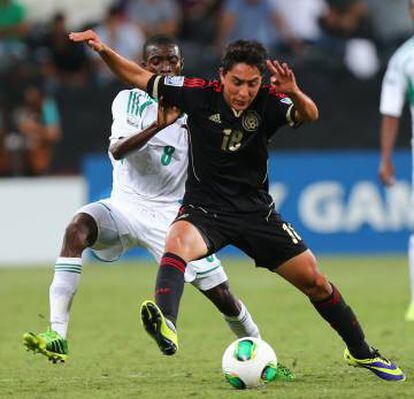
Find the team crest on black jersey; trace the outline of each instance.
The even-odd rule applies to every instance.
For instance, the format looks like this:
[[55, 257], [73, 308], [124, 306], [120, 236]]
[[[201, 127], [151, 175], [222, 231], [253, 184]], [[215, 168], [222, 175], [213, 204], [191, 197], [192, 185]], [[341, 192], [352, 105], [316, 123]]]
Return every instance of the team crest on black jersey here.
[[256, 111], [247, 111], [245, 115], [243, 116], [242, 121], [242, 125], [245, 130], [249, 132], [253, 132], [257, 130], [259, 126], [260, 122], [260, 118]]

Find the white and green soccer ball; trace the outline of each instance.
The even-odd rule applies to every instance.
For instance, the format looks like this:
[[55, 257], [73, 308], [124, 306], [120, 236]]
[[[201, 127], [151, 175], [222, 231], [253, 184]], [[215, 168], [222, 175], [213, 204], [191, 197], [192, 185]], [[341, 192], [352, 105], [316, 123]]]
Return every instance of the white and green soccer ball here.
[[222, 363], [222, 370], [227, 381], [234, 387], [238, 389], [254, 388], [270, 382], [276, 379], [277, 373], [277, 358], [275, 352], [269, 344], [260, 339], [252, 337], [245, 337], [237, 340], [230, 344], [223, 354]]

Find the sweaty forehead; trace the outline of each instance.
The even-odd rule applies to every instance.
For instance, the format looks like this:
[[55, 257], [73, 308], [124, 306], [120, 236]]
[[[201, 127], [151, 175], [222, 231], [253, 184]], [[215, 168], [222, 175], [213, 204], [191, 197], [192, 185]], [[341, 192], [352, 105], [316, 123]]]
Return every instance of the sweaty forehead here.
[[180, 58], [180, 52], [177, 45], [149, 45], [151, 46], [147, 47], [146, 54], [146, 58], [149, 59], [155, 57], [161, 57], [166, 58], [175, 56], [179, 58]]

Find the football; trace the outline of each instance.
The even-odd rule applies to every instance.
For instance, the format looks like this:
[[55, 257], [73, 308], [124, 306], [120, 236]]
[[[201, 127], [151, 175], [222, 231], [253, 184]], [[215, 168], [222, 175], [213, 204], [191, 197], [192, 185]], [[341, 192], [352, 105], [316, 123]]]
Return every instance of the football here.
[[260, 339], [252, 337], [244, 337], [235, 341], [228, 346], [223, 355], [222, 362], [222, 369], [226, 380], [234, 387], [238, 389], [254, 388], [270, 382], [276, 379], [277, 373], [277, 358], [275, 352], [269, 344]]

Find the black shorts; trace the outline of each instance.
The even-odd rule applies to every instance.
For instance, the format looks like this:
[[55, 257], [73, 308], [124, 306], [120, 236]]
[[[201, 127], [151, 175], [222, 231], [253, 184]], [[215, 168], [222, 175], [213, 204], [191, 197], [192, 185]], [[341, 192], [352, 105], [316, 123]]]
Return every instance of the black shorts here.
[[199, 230], [207, 245], [210, 255], [230, 244], [238, 248], [255, 260], [256, 266], [274, 270], [284, 262], [309, 249], [298, 234], [290, 224], [282, 220], [279, 214], [271, 210], [267, 215], [262, 213], [244, 213], [226, 214], [214, 213], [204, 208], [191, 205], [186, 205], [181, 207], [177, 217], [174, 221], [186, 221], [192, 224]]

